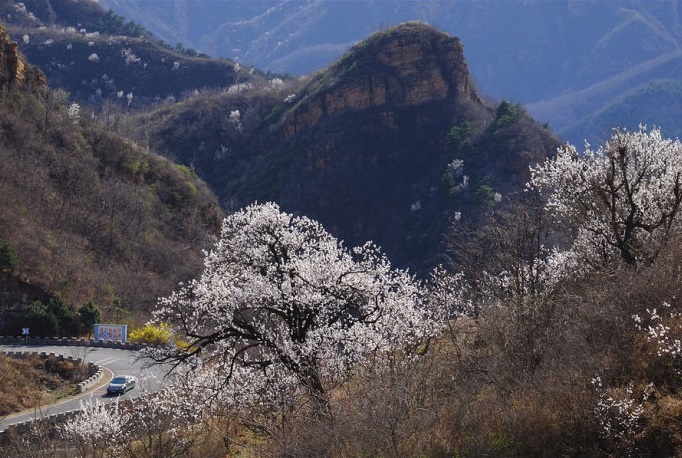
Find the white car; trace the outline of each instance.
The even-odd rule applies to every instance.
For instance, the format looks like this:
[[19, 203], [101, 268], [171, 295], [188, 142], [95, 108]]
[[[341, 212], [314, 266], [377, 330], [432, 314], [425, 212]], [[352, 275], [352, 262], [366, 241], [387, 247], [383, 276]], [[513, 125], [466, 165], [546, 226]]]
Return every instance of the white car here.
[[107, 394], [123, 394], [128, 391], [134, 388], [136, 384], [136, 377], [129, 375], [123, 375], [119, 376], [116, 376], [109, 384], [107, 388]]

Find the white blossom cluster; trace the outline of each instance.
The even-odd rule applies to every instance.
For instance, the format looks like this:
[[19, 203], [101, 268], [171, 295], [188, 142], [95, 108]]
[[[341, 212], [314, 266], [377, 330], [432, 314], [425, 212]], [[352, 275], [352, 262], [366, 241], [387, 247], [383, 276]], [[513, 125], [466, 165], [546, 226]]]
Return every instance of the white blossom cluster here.
[[79, 122], [80, 116], [81, 106], [77, 103], [73, 102], [69, 107], [67, 111], [67, 114], [72, 123], [76, 124]]
[[229, 86], [225, 92], [230, 95], [236, 95], [242, 93], [247, 92], [253, 89], [253, 85], [254, 84], [246, 82], [248, 83], [239, 83]]
[[[636, 400], [633, 396], [633, 387], [630, 382], [624, 389], [611, 389], [603, 387], [601, 379], [598, 375], [591, 381], [598, 394], [598, 400], [594, 412], [601, 428], [600, 435], [607, 440], [612, 441], [621, 455], [630, 456], [636, 452], [634, 445], [634, 439], [641, 429], [639, 420], [644, 412], [643, 402]], [[646, 401], [648, 395], [645, 390], [642, 401]]]
[[20, 15], [22, 15], [31, 20], [37, 20], [33, 12], [28, 11], [28, 10], [26, 6], [23, 2], [19, 2], [14, 5], [14, 11]]
[[121, 54], [125, 61], [126, 65], [130, 65], [132, 63], [140, 63], [142, 59], [135, 55], [131, 48], [125, 48], [121, 50]]
[[642, 127], [636, 132], [616, 131], [605, 145], [594, 151], [588, 145], [582, 154], [578, 154], [574, 146], [568, 145], [559, 149], [555, 157], [531, 169], [530, 187], [537, 189], [547, 197], [547, 209], [558, 218], [577, 224], [577, 235], [572, 248], [585, 261], [592, 264], [606, 260], [620, 259], [631, 264], [654, 258], [662, 246], [680, 226], [678, 211], [682, 198], [682, 145], [678, 140], [662, 139], [660, 130]]
[[94, 398], [81, 403], [81, 409], [78, 415], [64, 423], [60, 428], [61, 435], [84, 456], [98, 456], [104, 451], [111, 457], [130, 456], [125, 453], [129, 444], [150, 437], [155, 446], [168, 452], [173, 449], [175, 457], [192, 444], [188, 441], [201, 427], [202, 416], [206, 409], [204, 403], [207, 398], [202, 396], [203, 392], [186, 391], [186, 386], [171, 382], [159, 393], [149, 393], [142, 389], [143, 394], [126, 402], [125, 408], [117, 401], [105, 404]]
[[447, 164], [446, 169], [447, 173], [451, 176], [453, 180], [462, 180], [454, 187], [458, 190], [463, 190], [468, 188], [469, 182], [469, 176], [464, 174], [464, 161], [460, 159], [454, 159], [449, 163]]
[[278, 363], [259, 367], [240, 364], [232, 366], [228, 361], [222, 360], [208, 361], [204, 358], [199, 358], [192, 364], [188, 364], [178, 368], [173, 386], [168, 388], [180, 393], [191, 393], [191, 397], [182, 396], [177, 398], [177, 402], [185, 406], [188, 411], [194, 410], [193, 417], [197, 417], [197, 411], [218, 412], [230, 409], [237, 415], [247, 414], [252, 406], [269, 409], [281, 406], [286, 410], [300, 406], [300, 401], [308, 392], [300, 383], [296, 375]]
[[98, 450], [108, 449], [111, 456], [118, 456], [121, 450], [121, 446], [130, 433], [127, 427], [131, 414], [121, 409], [118, 402], [106, 404], [92, 398], [85, 402], [81, 401], [80, 413], [75, 417], [69, 420], [60, 428], [61, 434], [64, 438], [76, 446], [79, 452], [86, 456]]
[[229, 115], [229, 120], [230, 124], [237, 132], [241, 132], [243, 127], [241, 120], [241, 112], [238, 110], [232, 110]]
[[454, 177], [460, 177], [463, 175], [464, 165], [464, 161], [461, 159], [453, 159], [449, 164], [448, 162], [447, 168]]
[[272, 90], [276, 91], [284, 89], [286, 85], [285, 81], [280, 78], [274, 78], [268, 81], [268, 88]]
[[[638, 315], [633, 316], [637, 329], [646, 332], [647, 341], [656, 343], [657, 348], [657, 356], [661, 357], [667, 355], [676, 358], [682, 357], [682, 341], [671, 336], [671, 327], [665, 324], [662, 317], [658, 313], [655, 308], [652, 310], [645, 310], [649, 315], [648, 319], [650, 324], [645, 327], [642, 318]], [[672, 312], [668, 314], [668, 319], [679, 319], [681, 314]], [[663, 306], [667, 308], [671, 307], [669, 303], [664, 303]], [[675, 370], [678, 374], [681, 372], [679, 368]]]
[[294, 396], [303, 387], [309, 394], [319, 395], [371, 355], [403, 348], [437, 333], [441, 330], [442, 317], [427, 299], [419, 282], [405, 271], [393, 269], [384, 255], [371, 242], [349, 251], [312, 219], [283, 213], [275, 203], [253, 205], [225, 219], [220, 240], [206, 257], [203, 276], [162, 300], [154, 320], [173, 323], [177, 334], [186, 335], [190, 343], [188, 350], [179, 350], [177, 356], [193, 355], [206, 374], [197, 377], [198, 369], [189, 371], [188, 383], [198, 380], [220, 392], [225, 402], [240, 403], [264, 402], [262, 397], [285, 393]]

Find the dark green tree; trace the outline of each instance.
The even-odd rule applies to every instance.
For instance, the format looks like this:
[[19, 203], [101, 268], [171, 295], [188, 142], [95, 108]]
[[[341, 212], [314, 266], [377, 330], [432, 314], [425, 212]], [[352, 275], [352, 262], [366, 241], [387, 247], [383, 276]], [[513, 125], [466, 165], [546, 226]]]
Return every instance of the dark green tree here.
[[17, 269], [19, 264], [18, 258], [12, 246], [9, 242], [4, 240], [0, 240], [0, 270], [8, 270], [12, 271]]
[[59, 323], [57, 318], [54, 313], [50, 310], [48, 306], [39, 301], [35, 301], [27, 304], [25, 311], [25, 322], [21, 326], [30, 328], [30, 335], [44, 337], [53, 336], [57, 334], [59, 329]]
[[58, 324], [58, 328], [57, 333], [62, 336], [71, 336], [77, 334], [78, 332], [79, 323], [77, 318], [70, 306], [62, 296], [57, 294], [52, 296], [47, 306], [48, 310], [56, 317]]
[[94, 328], [94, 324], [98, 323], [101, 319], [101, 312], [99, 308], [94, 304], [92, 300], [88, 300], [87, 302], [78, 309], [78, 318], [81, 328], [82, 332], [90, 335]]
[[471, 130], [468, 122], [466, 120], [452, 127], [446, 135], [446, 142], [454, 148], [455, 152], [459, 158], [465, 158], [470, 153], [472, 148], [471, 139]]
[[524, 111], [520, 104], [512, 104], [506, 101], [501, 101], [496, 110], [496, 114], [494, 124], [496, 128], [500, 128], [518, 123]]

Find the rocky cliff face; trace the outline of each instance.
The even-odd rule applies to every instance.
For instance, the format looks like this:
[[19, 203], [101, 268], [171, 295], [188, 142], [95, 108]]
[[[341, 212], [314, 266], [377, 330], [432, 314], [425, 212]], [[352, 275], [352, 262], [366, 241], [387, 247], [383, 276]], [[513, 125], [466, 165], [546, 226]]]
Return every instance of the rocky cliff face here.
[[22, 55], [18, 52], [17, 43], [12, 41], [2, 25], [0, 23], [0, 90], [5, 90], [17, 86], [24, 86], [34, 90], [45, 85], [45, 78], [43, 73], [38, 68], [28, 65]]
[[417, 106], [436, 101], [480, 101], [471, 84], [467, 65], [463, 53], [463, 46], [458, 39], [421, 23], [409, 23], [377, 33], [352, 49], [339, 61], [316, 76], [309, 86], [309, 91], [299, 104], [288, 115], [284, 123], [285, 137], [290, 137], [316, 124], [323, 118], [343, 112], [375, 108], [387, 110]]

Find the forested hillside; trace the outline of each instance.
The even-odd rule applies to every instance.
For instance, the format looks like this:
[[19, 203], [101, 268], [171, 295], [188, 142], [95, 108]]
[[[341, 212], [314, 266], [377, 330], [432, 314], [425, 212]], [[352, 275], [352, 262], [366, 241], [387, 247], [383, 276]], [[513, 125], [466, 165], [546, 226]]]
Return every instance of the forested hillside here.
[[0, 284], [5, 333], [17, 333], [22, 307], [35, 300], [46, 302], [58, 294], [75, 308], [91, 300], [101, 307], [105, 317], [129, 320], [144, 317], [160, 295], [164, 294], [178, 282], [195, 275], [200, 265], [200, 249], [209, 243], [220, 222], [221, 212], [212, 194], [191, 171], [145, 150], [91, 122], [86, 110], [75, 104], [68, 105], [65, 91], [44, 87], [44, 78], [30, 77], [36, 70], [25, 63], [22, 56], [9, 53], [12, 49], [4, 30], [0, 29], [2, 49], [0, 64], [0, 192], [3, 197], [0, 224], [0, 241], [2, 245], [2, 280]]

